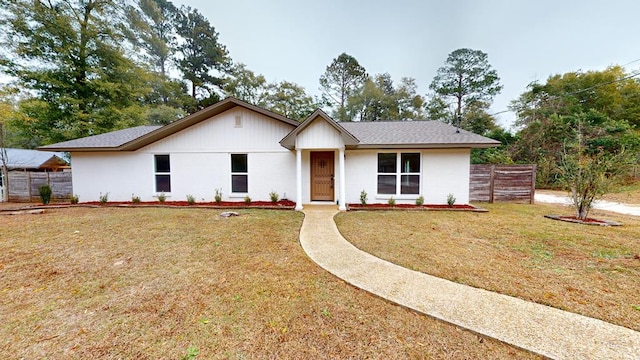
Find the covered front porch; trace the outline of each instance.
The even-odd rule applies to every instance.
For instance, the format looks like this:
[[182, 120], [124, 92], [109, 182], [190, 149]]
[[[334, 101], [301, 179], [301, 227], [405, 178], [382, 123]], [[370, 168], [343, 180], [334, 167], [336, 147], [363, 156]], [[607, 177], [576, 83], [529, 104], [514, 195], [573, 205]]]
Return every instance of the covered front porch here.
[[322, 111], [317, 110], [299, 126], [282, 139], [280, 144], [296, 153], [296, 210], [303, 210], [303, 204], [337, 204], [340, 210], [346, 210], [345, 147], [358, 144], [358, 140]]
[[344, 148], [332, 149], [305, 149], [297, 148], [296, 153], [296, 210], [302, 210], [305, 204], [323, 205], [324, 204], [337, 204], [340, 210], [346, 210], [345, 163], [345, 157]]

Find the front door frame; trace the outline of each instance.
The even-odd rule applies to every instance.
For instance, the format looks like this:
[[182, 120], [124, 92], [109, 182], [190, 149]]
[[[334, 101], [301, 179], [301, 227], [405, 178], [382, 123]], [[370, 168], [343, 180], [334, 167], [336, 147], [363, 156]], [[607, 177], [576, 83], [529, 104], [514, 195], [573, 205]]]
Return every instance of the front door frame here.
[[[336, 171], [335, 164], [335, 151], [331, 150], [326, 150], [322, 151], [310, 151], [310, 201], [324, 201], [331, 202], [335, 201], [335, 181], [336, 183], [335, 175]], [[327, 170], [331, 170], [330, 179], [327, 179], [326, 176], [316, 174], [317, 169], [316, 169], [314, 160], [318, 158], [329, 160]], [[317, 190], [321, 189], [325, 186], [327, 181], [331, 181], [330, 188], [330, 192], [326, 195], [318, 194]], [[318, 182], [324, 183], [320, 185]]]

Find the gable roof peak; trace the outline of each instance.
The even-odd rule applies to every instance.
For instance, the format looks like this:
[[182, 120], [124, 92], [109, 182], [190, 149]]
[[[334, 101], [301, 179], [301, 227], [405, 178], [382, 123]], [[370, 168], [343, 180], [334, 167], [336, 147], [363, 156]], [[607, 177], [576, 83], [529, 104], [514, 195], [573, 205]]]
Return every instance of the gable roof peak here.
[[297, 136], [313, 123], [316, 119], [320, 118], [335, 129], [342, 137], [345, 145], [357, 145], [360, 141], [351, 133], [323, 111], [319, 108], [318, 108], [302, 122], [299, 126], [294, 129], [279, 142], [284, 147], [291, 150], [295, 147], [295, 140]]
[[200, 122], [216, 116], [236, 107], [241, 107], [294, 127], [300, 125], [297, 121], [248, 103], [233, 97], [227, 97], [225, 99], [164, 126], [142, 126], [114, 131], [89, 137], [81, 138], [39, 147], [42, 150], [67, 151], [134, 151], [187, 128]]

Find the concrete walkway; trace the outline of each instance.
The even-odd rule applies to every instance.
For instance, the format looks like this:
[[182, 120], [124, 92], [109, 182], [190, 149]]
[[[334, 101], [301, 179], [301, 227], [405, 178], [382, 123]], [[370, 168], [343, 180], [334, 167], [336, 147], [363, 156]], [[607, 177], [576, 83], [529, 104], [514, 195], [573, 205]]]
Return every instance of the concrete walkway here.
[[[636, 216], [640, 216], [640, 207], [621, 203], [602, 200], [598, 200], [593, 203], [593, 208], [603, 210], [624, 214]], [[571, 205], [572, 203], [571, 199], [567, 196], [559, 196], [554, 194], [544, 193], [536, 193], [534, 198], [536, 202], [554, 203], [567, 205]]]
[[503, 295], [463, 285], [407, 269], [375, 257], [356, 248], [345, 240], [338, 231], [333, 218], [338, 211], [332, 206], [311, 206], [304, 209], [305, 217], [300, 234], [300, 242], [307, 255], [320, 266], [350, 284], [401, 305], [442, 320], [545, 356], [557, 359], [640, 359], [640, 332], [587, 317]]

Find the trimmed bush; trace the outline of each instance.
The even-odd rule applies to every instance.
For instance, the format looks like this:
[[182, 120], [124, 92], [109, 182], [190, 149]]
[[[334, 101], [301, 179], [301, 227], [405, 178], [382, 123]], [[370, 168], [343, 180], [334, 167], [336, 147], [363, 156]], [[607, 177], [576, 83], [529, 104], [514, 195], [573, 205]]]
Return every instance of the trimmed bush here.
[[43, 204], [47, 204], [51, 201], [52, 191], [49, 185], [44, 185], [39, 187], [39, 194], [42, 202]]

